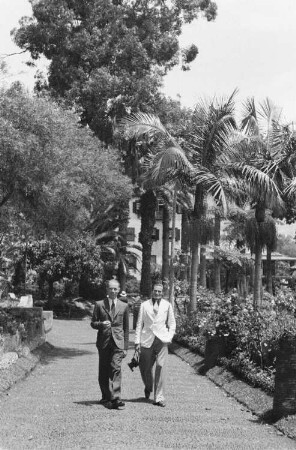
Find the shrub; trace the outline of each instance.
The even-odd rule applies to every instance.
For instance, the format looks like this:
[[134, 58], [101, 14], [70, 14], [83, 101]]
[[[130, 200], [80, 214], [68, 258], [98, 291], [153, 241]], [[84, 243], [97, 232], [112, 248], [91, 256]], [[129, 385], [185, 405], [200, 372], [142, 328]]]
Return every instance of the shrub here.
[[225, 354], [220, 363], [239, 374], [253, 385], [259, 385], [269, 392], [273, 390], [276, 355], [281, 337], [288, 334], [296, 336], [295, 299], [293, 294], [289, 288], [277, 290], [275, 298], [265, 292], [260, 310], [254, 310], [251, 297], [241, 302], [235, 295], [217, 295], [205, 289], [199, 289], [197, 299], [197, 312], [188, 316], [179, 312], [177, 316], [177, 330], [175, 339], [179, 342], [195, 351], [204, 354], [207, 340], [217, 336], [223, 338], [225, 344]]

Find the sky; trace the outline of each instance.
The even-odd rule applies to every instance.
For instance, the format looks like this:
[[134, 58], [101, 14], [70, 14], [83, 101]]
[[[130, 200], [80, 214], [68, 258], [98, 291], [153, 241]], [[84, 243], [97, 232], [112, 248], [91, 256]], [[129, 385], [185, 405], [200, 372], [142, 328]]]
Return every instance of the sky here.
[[249, 97], [254, 97], [257, 102], [262, 102], [267, 96], [280, 108], [285, 119], [289, 121], [296, 121], [296, 0], [217, 0], [218, 8], [218, 15], [215, 21], [211, 22], [201, 19], [186, 27], [182, 37], [182, 43], [187, 44], [191, 41], [199, 47], [199, 54], [191, 67], [191, 71], [183, 73], [180, 69], [175, 69], [168, 76], [166, 82], [166, 92], [173, 97], [180, 93], [182, 103], [187, 106], [193, 106], [200, 97], [225, 96], [230, 95], [236, 87], [239, 91], [237, 98], [240, 103]]
[[[256, 102], [262, 102], [267, 96], [282, 109], [283, 118], [288, 121], [296, 121], [296, 0], [216, 0], [218, 5], [218, 16], [214, 22], [208, 22], [201, 17], [192, 24], [185, 26], [181, 39], [181, 46], [187, 46], [193, 42], [199, 49], [199, 54], [191, 66], [191, 71], [184, 72], [177, 68], [173, 69], [167, 76], [164, 83], [164, 92], [173, 98], [180, 98], [183, 105], [193, 107], [201, 97], [229, 96], [237, 87], [238, 91], [237, 98], [238, 105], [249, 97], [255, 97]], [[31, 7], [28, 0], [0, 0], [0, 56], [21, 50], [13, 44], [10, 35], [10, 30], [18, 25], [18, 21], [22, 16], [31, 14]], [[31, 89], [34, 83], [34, 74], [36, 69], [29, 68], [24, 63], [29, 60], [29, 56], [25, 54], [9, 56], [5, 60], [9, 66], [10, 75], [7, 82], [19, 79]], [[39, 68], [44, 68], [44, 62], [40, 62]]]
[[[267, 97], [282, 109], [282, 118], [288, 122], [296, 121], [296, 0], [216, 0], [218, 7], [218, 16], [214, 22], [208, 22], [201, 17], [193, 23], [185, 27], [181, 39], [181, 45], [185, 47], [194, 42], [200, 50], [196, 59], [191, 65], [191, 71], [184, 72], [177, 68], [173, 69], [167, 76], [164, 82], [164, 93], [173, 98], [179, 98], [184, 106], [193, 107], [200, 98], [206, 98], [227, 96], [238, 88], [237, 103], [240, 104], [249, 97], [254, 97], [259, 104]], [[31, 15], [31, 7], [28, 0], [0, 0], [0, 56], [20, 51], [13, 43], [10, 36], [10, 30], [17, 26], [20, 18], [25, 15]], [[29, 89], [33, 89], [35, 69], [30, 68], [24, 64], [30, 58], [25, 53], [4, 58], [8, 65], [9, 75], [6, 79], [7, 83], [17, 80], [22, 81]], [[45, 63], [41, 61], [37, 68], [44, 69]]]

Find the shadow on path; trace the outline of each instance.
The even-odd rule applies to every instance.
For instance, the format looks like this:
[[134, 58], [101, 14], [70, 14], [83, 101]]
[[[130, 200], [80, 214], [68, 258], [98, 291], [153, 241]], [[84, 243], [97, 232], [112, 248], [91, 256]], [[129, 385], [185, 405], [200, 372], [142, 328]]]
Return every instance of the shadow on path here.
[[80, 350], [76, 348], [62, 347], [58, 347], [47, 344], [45, 350], [42, 355], [41, 362], [43, 364], [48, 364], [57, 359], [61, 358], [65, 359], [69, 359], [74, 358], [78, 356], [90, 355], [94, 353], [86, 350]]
[[284, 417], [284, 415], [276, 414], [274, 410], [273, 409], [269, 409], [262, 414], [260, 416], [253, 420], [253, 422], [261, 424], [261, 423], [265, 423], [271, 425], [275, 424], [278, 421], [282, 418]]
[[83, 345], [90, 345], [94, 346], [96, 345], [95, 341], [91, 342], [87, 342], [85, 343], [79, 342], [75, 342], [72, 344], [76, 345], [80, 345], [78, 346]]
[[84, 401], [76, 401], [72, 403], [79, 405], [88, 406], [100, 405], [99, 400], [88, 400]]
[[151, 398], [150, 400], [145, 399], [145, 397], [139, 397], [137, 398], [127, 399], [123, 399], [124, 402], [129, 403], [152, 403], [152, 402]]

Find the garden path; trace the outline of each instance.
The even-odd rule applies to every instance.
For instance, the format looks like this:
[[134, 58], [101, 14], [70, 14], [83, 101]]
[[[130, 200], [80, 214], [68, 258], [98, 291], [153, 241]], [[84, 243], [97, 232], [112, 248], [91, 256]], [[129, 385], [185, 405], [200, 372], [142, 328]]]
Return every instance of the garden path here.
[[97, 403], [100, 396], [97, 384], [97, 352], [95, 346], [95, 331], [90, 328], [89, 320], [78, 321], [72, 320], [55, 320], [52, 331], [49, 336], [49, 342], [55, 346], [27, 379], [18, 383], [4, 396], [0, 398], [0, 449], [34, 449], [186, 449], [266, 449], [296, 449], [296, 443], [278, 432], [271, 426], [259, 424], [257, 419], [235, 400], [229, 397], [205, 377], [197, 375], [191, 367], [174, 355], [169, 355], [167, 391], [167, 408], [160, 408], [142, 400], [143, 388], [138, 368], [131, 372], [127, 365], [132, 356], [134, 331], [131, 335], [130, 350], [123, 364], [123, 387], [122, 396], [126, 403], [125, 410], [108, 410]]

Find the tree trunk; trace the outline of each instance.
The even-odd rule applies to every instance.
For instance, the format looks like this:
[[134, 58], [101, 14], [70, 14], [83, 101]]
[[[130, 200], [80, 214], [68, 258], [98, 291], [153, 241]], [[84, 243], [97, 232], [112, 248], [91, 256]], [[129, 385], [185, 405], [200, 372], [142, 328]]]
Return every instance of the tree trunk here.
[[254, 308], [258, 308], [261, 303], [262, 283], [262, 251], [263, 249], [262, 238], [264, 235], [265, 230], [263, 228], [261, 231], [261, 226], [265, 221], [265, 214], [266, 210], [263, 204], [258, 203], [255, 210], [255, 216], [258, 229], [258, 237], [256, 241], [255, 248], [255, 266], [254, 271], [253, 304]]
[[169, 206], [165, 202], [163, 210], [163, 217], [162, 221], [163, 229], [163, 233], [162, 240], [163, 238], [162, 247], [162, 280], [164, 281], [168, 281], [169, 279], [169, 246], [170, 218]]
[[200, 250], [200, 285], [205, 288], [207, 287], [206, 271], [207, 269], [206, 254], [205, 256], [206, 250], [206, 249], [204, 245], [201, 245]]
[[139, 237], [139, 240], [142, 245], [142, 264], [141, 273], [140, 292], [142, 296], [147, 297], [151, 297], [152, 288], [151, 277], [151, 252], [153, 241], [152, 236], [155, 223], [156, 200], [156, 196], [152, 190], [149, 190], [143, 194], [141, 198], [140, 215], [141, 213], [141, 229]]
[[49, 280], [51, 281], [48, 281], [48, 297], [47, 306], [49, 310], [53, 310], [53, 306], [54, 288], [54, 284], [53, 280]]
[[187, 281], [190, 277], [190, 240], [191, 242], [190, 230], [191, 226], [189, 218], [188, 211], [182, 211], [182, 221], [181, 242], [181, 249], [183, 254], [187, 255], [188, 264], [187, 268], [185, 267], [181, 274], [181, 278], [185, 281]]
[[267, 251], [266, 270], [266, 289], [268, 293], [273, 294], [272, 277], [272, 267], [271, 252], [272, 254], [270, 247], [267, 247]]
[[121, 224], [120, 222], [119, 231], [122, 240], [121, 243], [121, 249], [122, 255], [119, 256], [118, 266], [118, 270], [117, 275], [120, 286], [121, 291], [125, 291], [126, 289], [127, 272], [128, 268], [127, 263], [124, 258], [125, 258], [127, 250], [127, 237], [128, 217], [126, 221], [125, 219]]
[[169, 287], [169, 300], [173, 307], [174, 309], [174, 269], [175, 247], [175, 238], [176, 216], [176, 210], [177, 192], [176, 185], [174, 188], [173, 204], [172, 219], [172, 227], [171, 248], [171, 255], [170, 266]]
[[189, 312], [193, 312], [196, 311], [197, 291], [198, 278], [199, 262], [199, 248], [198, 243], [194, 243], [193, 241], [192, 250], [191, 272], [190, 283], [190, 295]]
[[[220, 294], [221, 292], [221, 263], [217, 256], [216, 256], [214, 252], [214, 288], [215, 294]], [[220, 247], [221, 224], [221, 218], [218, 212], [215, 214], [214, 233], [214, 245], [218, 247]]]
[[189, 311], [192, 312], [196, 311], [197, 285], [198, 278], [199, 258], [199, 248], [200, 240], [201, 232], [200, 234], [201, 220], [205, 211], [204, 202], [204, 192], [198, 185], [196, 188], [194, 209], [193, 213], [192, 230], [191, 237], [192, 235], [192, 255], [191, 270], [190, 293], [190, 300]]
[[123, 262], [121, 261], [120, 260], [118, 267], [118, 278], [120, 285], [121, 292], [126, 290], [126, 285], [127, 277], [126, 268]]
[[262, 245], [258, 243], [257, 246], [255, 253], [255, 263], [254, 274], [253, 301], [253, 305], [256, 310], [261, 302], [261, 297], [262, 275]]
[[228, 293], [229, 291], [229, 270], [227, 267], [225, 277], [225, 292]]
[[[248, 293], [247, 273], [247, 268], [246, 263], [243, 263], [241, 273], [239, 276], [238, 283], [238, 289], [240, 297], [244, 298], [245, 299], [247, 297]], [[246, 252], [245, 248], [241, 250], [241, 254], [245, 254]]]

